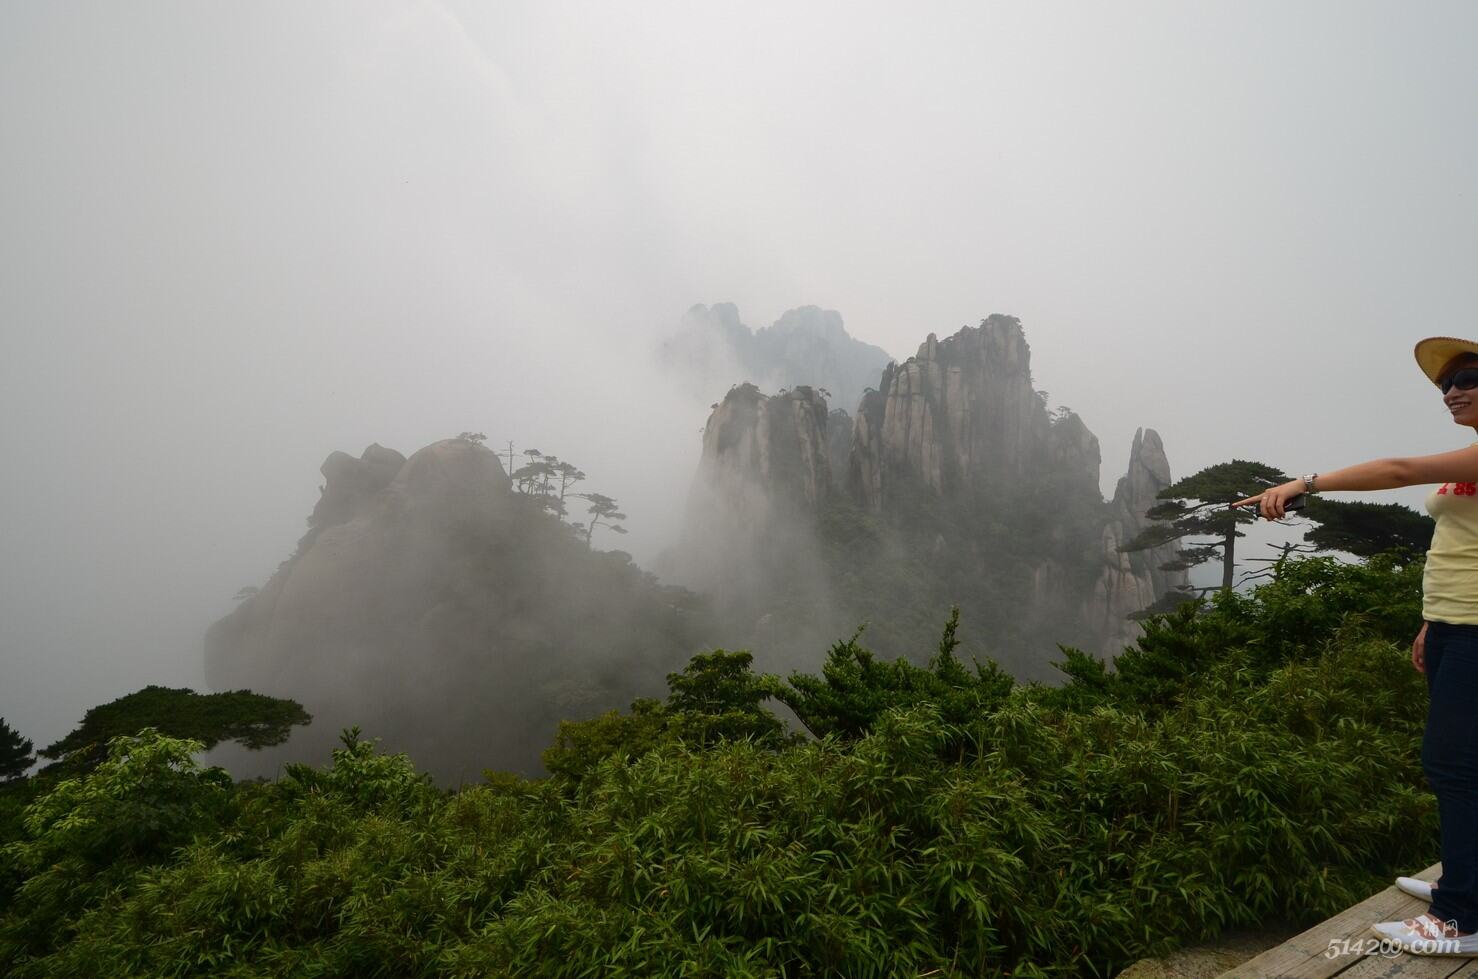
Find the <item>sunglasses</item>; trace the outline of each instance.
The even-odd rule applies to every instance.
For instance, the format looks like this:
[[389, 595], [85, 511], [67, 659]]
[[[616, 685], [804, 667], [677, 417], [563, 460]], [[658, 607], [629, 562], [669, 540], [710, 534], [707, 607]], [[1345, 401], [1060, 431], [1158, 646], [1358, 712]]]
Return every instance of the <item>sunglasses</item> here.
[[1440, 381], [1439, 385], [1442, 393], [1446, 394], [1454, 387], [1466, 391], [1478, 387], [1478, 368], [1471, 367], [1458, 370]]

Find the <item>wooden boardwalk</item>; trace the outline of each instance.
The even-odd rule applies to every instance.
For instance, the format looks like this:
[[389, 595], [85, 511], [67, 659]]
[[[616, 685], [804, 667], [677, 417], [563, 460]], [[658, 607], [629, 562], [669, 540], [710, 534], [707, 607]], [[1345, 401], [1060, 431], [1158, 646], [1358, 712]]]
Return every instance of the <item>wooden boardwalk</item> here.
[[[1284, 977], [1302, 979], [1400, 977], [1407, 979], [1478, 979], [1478, 959], [1449, 956], [1422, 956], [1396, 951], [1368, 928], [1373, 922], [1404, 919], [1424, 913], [1429, 905], [1391, 886], [1370, 898], [1268, 950], [1221, 976], [1245, 979]], [[1435, 881], [1440, 875], [1440, 862], [1415, 875], [1422, 880]]]

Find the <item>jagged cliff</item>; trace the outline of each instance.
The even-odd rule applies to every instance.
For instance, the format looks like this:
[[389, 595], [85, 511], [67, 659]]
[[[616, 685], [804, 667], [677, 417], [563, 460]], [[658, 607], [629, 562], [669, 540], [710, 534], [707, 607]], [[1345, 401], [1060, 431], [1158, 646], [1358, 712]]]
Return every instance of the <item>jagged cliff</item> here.
[[[1138, 429], [1131, 450], [1127, 474], [1119, 480], [1112, 504], [1122, 528], [1122, 541], [1126, 543], [1136, 537], [1152, 523], [1144, 514], [1159, 501], [1156, 494], [1174, 482], [1160, 435], [1154, 429]], [[1148, 577], [1157, 596], [1183, 587], [1188, 579], [1184, 571], [1162, 571], [1159, 566], [1175, 558], [1178, 552], [1178, 544], [1171, 542], [1161, 547], [1131, 554], [1136, 567]]]
[[[326, 480], [295, 555], [283, 563], [259, 591], [210, 628], [205, 639], [206, 680], [215, 690], [252, 686], [265, 690], [283, 688], [288, 677], [318, 689], [376, 659], [388, 636], [400, 637], [434, 609], [442, 572], [431, 559], [444, 525], [456, 521], [501, 518], [510, 482], [496, 456], [487, 449], [458, 439], [430, 445], [408, 459], [375, 443], [357, 460], [343, 452], [333, 452], [319, 469]], [[405, 661], [384, 664], [397, 672], [416, 668]]]
[[335, 451], [320, 468], [326, 482], [299, 547], [258, 592], [210, 628], [205, 639], [206, 680], [215, 690], [245, 688], [299, 699], [315, 716], [315, 723], [285, 748], [255, 760], [263, 766], [285, 757], [318, 757], [345, 724], [357, 724], [446, 778], [472, 777], [489, 765], [533, 772], [559, 720], [625, 705], [633, 696], [659, 693], [665, 672], [679, 667], [701, 645], [701, 617], [687, 592], [660, 586], [621, 552], [593, 552], [575, 532], [532, 498], [516, 492], [495, 453], [469, 440], [450, 439], [431, 444], [408, 457], [373, 444], [359, 459]]
[[699, 480], [714, 485], [720, 492], [735, 493], [737, 506], [746, 506], [750, 488], [759, 491], [766, 503], [779, 499], [798, 507], [814, 510], [831, 489], [831, 473], [827, 434], [828, 410], [826, 401], [813, 387], [801, 386], [773, 397], [763, 395], [755, 385], [747, 383], [732, 388], [713, 412], [705, 426]]
[[[855, 418], [827, 409], [809, 387], [768, 399], [750, 384], [734, 389], [709, 419], [694, 495], [705, 506], [692, 510], [685, 547], [711, 551], [719, 541], [736, 560], [701, 582], [709, 590], [729, 585], [754, 596], [753, 611], [783, 604], [785, 597], [744, 576], [746, 539], [778, 500], [786, 507], [785, 535], [769, 535], [765, 548], [769, 568], [785, 564], [788, 543], [798, 540], [823, 566], [813, 573], [833, 583], [833, 601], [809, 615], [850, 626], [865, 618], [876, 637], [903, 636], [958, 603], [972, 624], [1004, 647], [998, 659], [1025, 677], [1048, 676], [1040, 651], [1062, 641], [1113, 656], [1138, 632], [1127, 616], [1185, 580], [1157, 569], [1170, 553], [1123, 554], [1117, 548], [1144, 526], [1144, 512], [1171, 477], [1162, 444], [1153, 429], [1136, 435], [1129, 466], [1112, 501], [1105, 503], [1100, 487], [1100, 443], [1076, 413], [1049, 411], [1032, 384], [1029, 346], [1016, 318], [998, 315], [941, 340], [932, 333], [909, 360], [883, 368], [877, 387], [864, 393]], [[718, 538], [691, 530], [725, 526]]]
[[[831, 456], [835, 449], [826, 400], [816, 389], [803, 385], [773, 396], [763, 394], [754, 384], [735, 385], [715, 406], [705, 426], [700, 466], [689, 492], [682, 541], [658, 566], [661, 573], [707, 596], [718, 612], [737, 627], [714, 637], [719, 643], [742, 645], [787, 609], [830, 608], [830, 586], [816, 531], [818, 516], [835, 493]], [[793, 630], [795, 640], [823, 641], [809, 630], [814, 621]]]
[[1173, 542], [1154, 549], [1125, 553], [1118, 548], [1133, 539], [1151, 523], [1144, 514], [1157, 502], [1157, 493], [1174, 482], [1160, 436], [1154, 429], [1138, 429], [1133, 440], [1126, 475], [1119, 479], [1111, 506], [1112, 519], [1103, 527], [1103, 567], [1086, 614], [1104, 636], [1103, 649], [1106, 655], [1115, 655], [1141, 633], [1138, 624], [1126, 617], [1145, 608], [1169, 592], [1185, 588], [1189, 582], [1185, 571], [1164, 571], [1160, 566], [1175, 558], [1178, 546]]
[[854, 427], [851, 478], [863, 502], [874, 511], [883, 508], [896, 483], [903, 493], [914, 493], [920, 484], [945, 497], [984, 484], [1000, 485], [1036, 475], [1050, 452], [1065, 457], [1073, 472], [1097, 482], [1097, 442], [1086, 429], [1055, 437], [1050, 415], [1032, 387], [1028, 347], [1017, 319], [996, 314], [976, 328], [965, 328], [942, 341], [931, 333], [913, 358], [886, 368], [876, 389], [864, 395]]

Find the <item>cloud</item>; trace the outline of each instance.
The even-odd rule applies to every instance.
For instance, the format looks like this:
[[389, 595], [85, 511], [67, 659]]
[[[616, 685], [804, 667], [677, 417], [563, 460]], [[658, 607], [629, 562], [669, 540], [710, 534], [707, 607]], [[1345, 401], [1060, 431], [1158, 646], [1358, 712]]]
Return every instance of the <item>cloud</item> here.
[[1407, 353], [1420, 335], [1463, 332], [1477, 302], [1477, 136], [1453, 121], [1472, 117], [1478, 71], [1467, 48], [1478, 14], [1469, 4], [1126, 5], [1098, 8], [941, 4], [920, 12], [881, 4], [447, 4], [218, 7], [7, 6], [0, 24], [0, 447], [9, 475], [0, 485], [0, 711], [40, 743], [60, 734], [89, 706], [148, 683], [199, 684], [199, 637], [242, 584], [257, 584], [290, 551], [315, 500], [322, 458], [377, 441], [405, 452], [469, 427], [571, 458], [626, 507], [639, 558], [666, 543], [697, 457], [706, 397], [694, 412], [650, 366], [649, 346], [694, 303], [735, 302], [753, 324], [808, 303], [840, 310], [852, 335], [897, 352], [997, 311], [1020, 316], [1032, 346], [1037, 385], [1080, 412], [1114, 459], [1142, 424], [1159, 429], [1177, 475], [1235, 455], [1303, 471], [1461, 443]]

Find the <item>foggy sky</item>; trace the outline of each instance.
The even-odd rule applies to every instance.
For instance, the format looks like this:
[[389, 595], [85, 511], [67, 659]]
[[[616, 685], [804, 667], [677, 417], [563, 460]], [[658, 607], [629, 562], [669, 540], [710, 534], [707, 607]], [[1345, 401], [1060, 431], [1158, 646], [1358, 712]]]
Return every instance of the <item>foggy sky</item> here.
[[[755, 328], [804, 303], [840, 310], [851, 334], [906, 358], [930, 331], [945, 335], [997, 311], [1022, 318], [1038, 386], [1080, 413], [1101, 442], [1109, 494], [1138, 425], [1160, 430], [1176, 476], [1236, 456], [1303, 472], [1465, 444], [1410, 355], [1426, 334], [1477, 335], [1477, 6], [1373, 3], [1293, 4], [458, 4], [5, 4], [0, 11], [0, 713], [41, 746], [67, 732], [86, 708], [153, 682], [202, 688], [201, 637], [242, 585], [261, 585], [306, 528], [326, 454], [379, 442], [405, 453], [468, 428], [574, 460], [631, 515], [622, 545], [647, 562], [675, 532], [706, 413], [655, 372], [648, 350], [691, 304], [732, 301]], [[1419, 504], [1423, 490], [1363, 496]]]

